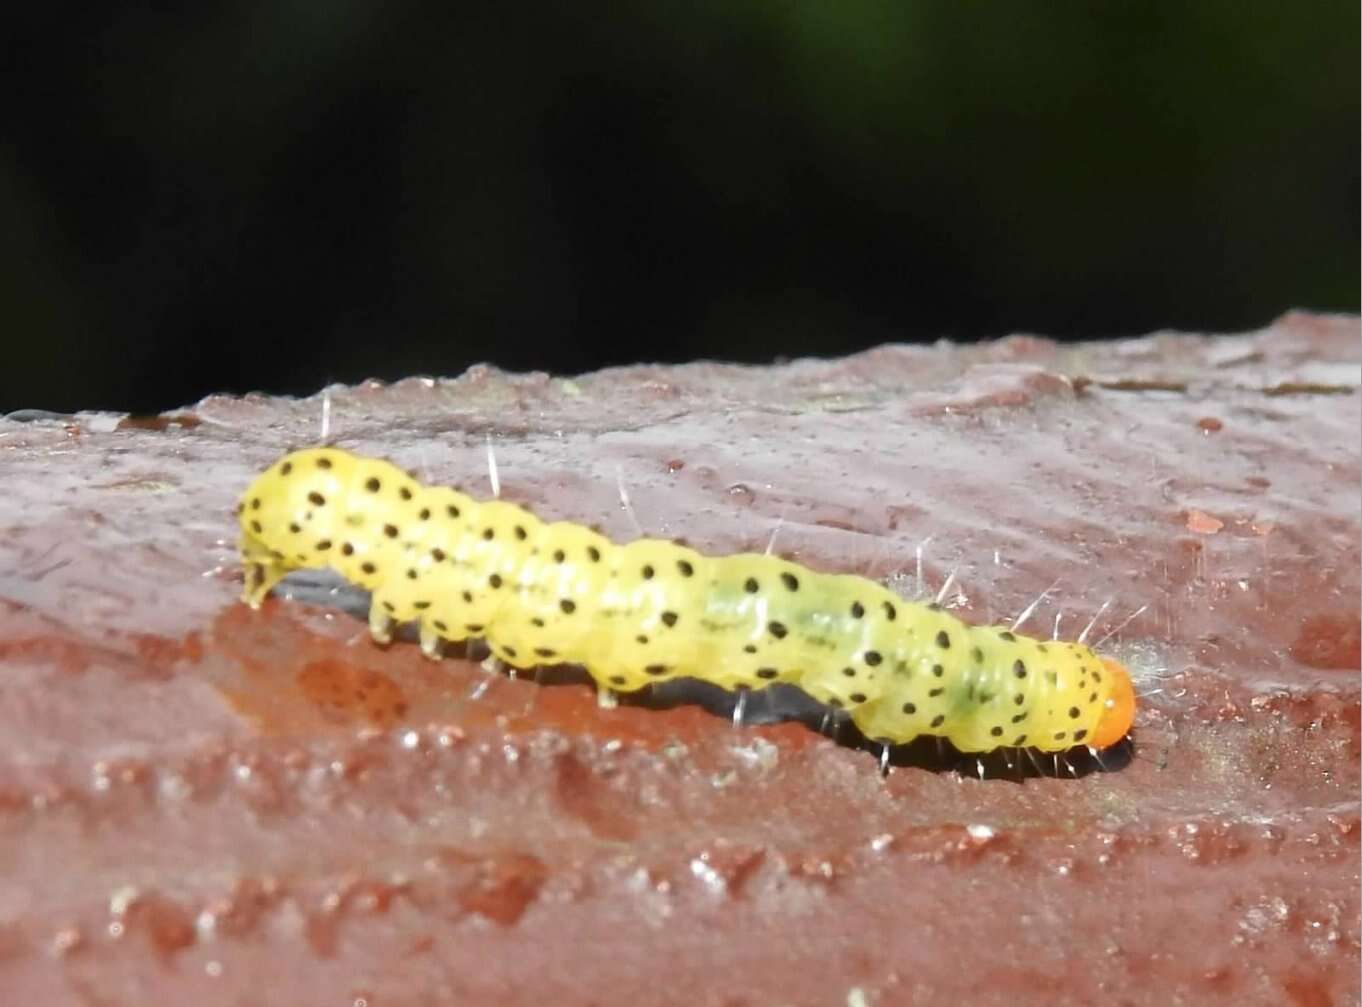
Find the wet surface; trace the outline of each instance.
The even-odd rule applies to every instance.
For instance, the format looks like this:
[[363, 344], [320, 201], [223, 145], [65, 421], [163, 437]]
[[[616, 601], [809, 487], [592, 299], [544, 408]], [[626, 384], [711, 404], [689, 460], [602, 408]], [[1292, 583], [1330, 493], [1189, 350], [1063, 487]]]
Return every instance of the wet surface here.
[[[360, 618], [364, 599], [320, 577], [297, 577], [258, 613], [239, 607], [231, 509], [241, 486], [285, 449], [319, 441], [323, 399], [212, 398], [160, 420], [34, 413], [0, 419], [6, 490], [0, 509], [0, 988], [31, 1003], [271, 1002], [382, 1005], [438, 1002], [791, 1004], [1357, 1002], [1359, 953], [1359, 326], [1355, 319], [1290, 315], [1260, 334], [1216, 339], [1167, 335], [1085, 348], [1020, 337], [983, 347], [884, 347], [852, 358], [759, 368], [707, 365], [625, 368], [566, 380], [477, 369], [460, 378], [329, 390], [329, 437], [485, 497], [487, 444], [493, 444], [504, 497], [628, 540], [642, 528], [713, 553], [773, 547], [812, 567], [880, 577], [907, 597], [936, 596], [970, 622], [1010, 620], [1050, 588], [1022, 628], [1072, 638], [1086, 626], [1131, 668], [1142, 696], [1133, 758], [1113, 772], [1010, 779], [932, 771], [911, 758], [882, 780], [872, 753], [834, 743], [801, 720], [734, 728], [712, 696], [684, 692], [603, 710], [582, 677], [562, 668], [515, 680], [483, 671], [474, 652], [433, 665], [409, 641], [375, 648]], [[790, 696], [751, 710], [753, 722], [802, 712]]]

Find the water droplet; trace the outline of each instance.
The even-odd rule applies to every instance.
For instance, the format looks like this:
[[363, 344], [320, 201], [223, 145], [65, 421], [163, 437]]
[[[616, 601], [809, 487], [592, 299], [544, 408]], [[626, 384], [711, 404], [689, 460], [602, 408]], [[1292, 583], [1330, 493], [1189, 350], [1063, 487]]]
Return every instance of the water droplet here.
[[730, 485], [726, 489], [728, 495], [745, 505], [750, 505], [756, 500], [756, 494], [750, 487], [742, 483], [735, 483]]

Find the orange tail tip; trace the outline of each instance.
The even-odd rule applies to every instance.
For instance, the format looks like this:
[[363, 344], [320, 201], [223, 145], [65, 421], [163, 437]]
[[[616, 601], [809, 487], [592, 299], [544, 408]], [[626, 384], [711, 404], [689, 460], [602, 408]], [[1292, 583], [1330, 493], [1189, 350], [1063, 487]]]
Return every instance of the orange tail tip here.
[[1103, 664], [1113, 680], [1111, 691], [1104, 705], [1104, 711], [1091, 737], [1091, 746], [1100, 749], [1110, 747], [1124, 738], [1129, 732], [1133, 722], [1136, 704], [1134, 691], [1129, 675], [1124, 666], [1113, 660], [1103, 658]]

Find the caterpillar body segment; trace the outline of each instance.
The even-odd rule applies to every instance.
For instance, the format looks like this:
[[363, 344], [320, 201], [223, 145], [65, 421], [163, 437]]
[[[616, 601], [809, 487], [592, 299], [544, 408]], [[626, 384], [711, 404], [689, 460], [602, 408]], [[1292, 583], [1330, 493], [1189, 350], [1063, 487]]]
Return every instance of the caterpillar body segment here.
[[829, 707], [845, 710], [867, 738], [898, 744], [927, 734], [948, 739], [961, 752], [985, 752], [1016, 745], [1056, 753], [1080, 744], [1106, 748], [1125, 737], [1134, 715], [1134, 696], [1126, 670], [1081, 644], [1034, 640], [999, 627], [971, 627], [938, 607], [909, 602], [864, 577], [819, 573], [772, 555], [746, 554], [710, 557], [674, 543], [645, 537], [622, 546], [577, 523], [545, 521], [504, 500], [481, 502], [450, 488], [426, 486], [388, 462], [323, 447], [292, 452], [253, 481], [238, 507], [246, 579], [242, 599], [254, 607], [293, 569], [329, 567], [372, 594], [370, 625], [376, 639], [387, 640], [395, 623], [416, 621], [424, 651], [434, 656], [443, 642], [484, 637], [494, 655], [517, 669], [560, 663], [582, 664], [604, 690], [631, 691], [674, 678], [696, 678], [732, 691], [791, 683]]

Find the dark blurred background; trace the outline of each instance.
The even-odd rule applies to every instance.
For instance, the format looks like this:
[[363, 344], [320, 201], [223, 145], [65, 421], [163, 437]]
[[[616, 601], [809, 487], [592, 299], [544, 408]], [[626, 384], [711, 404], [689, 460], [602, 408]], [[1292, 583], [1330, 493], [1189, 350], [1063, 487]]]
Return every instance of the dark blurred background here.
[[227, 4], [30, 5], [8, 16], [6, 81], [0, 80], [0, 317], [5, 345], [0, 407], [166, 409], [218, 390], [308, 393], [333, 380], [457, 373], [474, 361], [568, 373], [628, 361], [840, 354], [888, 340], [973, 339], [1021, 331], [1090, 339], [1168, 327], [1224, 331], [1258, 327], [1289, 307], [1357, 311], [1359, 295], [1359, 11], [1357, 2], [960, 3], [956, 0], [497, 5], [341, 0], [276, 0]]

